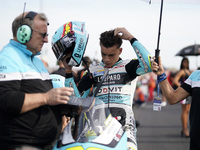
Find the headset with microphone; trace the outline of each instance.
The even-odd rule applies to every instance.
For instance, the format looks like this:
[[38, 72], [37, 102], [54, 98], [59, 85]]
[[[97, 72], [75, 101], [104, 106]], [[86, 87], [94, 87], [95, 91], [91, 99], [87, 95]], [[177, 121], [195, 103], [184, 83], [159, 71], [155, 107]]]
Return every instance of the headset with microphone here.
[[34, 18], [37, 14], [36, 12], [32, 11], [28, 12], [28, 13], [24, 18], [24, 14], [23, 12], [22, 18], [22, 22], [20, 26], [17, 31], [17, 35], [16, 36], [18, 41], [23, 44], [28, 43], [26, 42], [30, 41], [32, 34], [32, 30], [30, 26], [26, 24], [23, 24], [23, 19], [26, 18], [24, 19], [29, 18], [31, 20], [35, 19]]

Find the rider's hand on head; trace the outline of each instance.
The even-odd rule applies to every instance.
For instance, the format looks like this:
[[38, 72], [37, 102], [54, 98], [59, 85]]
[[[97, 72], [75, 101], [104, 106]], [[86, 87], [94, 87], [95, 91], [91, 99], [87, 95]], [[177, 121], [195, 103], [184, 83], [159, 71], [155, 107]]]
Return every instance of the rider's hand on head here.
[[116, 28], [114, 31], [114, 35], [126, 40], [130, 40], [129, 41], [133, 38], [134, 38], [134, 36], [128, 32], [126, 28], [122, 27], [124, 28], [119, 27], [121, 28]]

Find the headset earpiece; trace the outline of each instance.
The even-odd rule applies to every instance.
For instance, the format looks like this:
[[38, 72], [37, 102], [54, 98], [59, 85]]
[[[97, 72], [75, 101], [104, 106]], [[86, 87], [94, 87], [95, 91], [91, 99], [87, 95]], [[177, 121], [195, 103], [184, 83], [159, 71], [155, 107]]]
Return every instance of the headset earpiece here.
[[20, 43], [24, 43], [23, 44], [28, 42], [29, 41], [30, 41], [32, 34], [32, 29], [27, 25], [23, 25], [19, 27], [17, 31], [17, 39]]
[[[17, 33], [17, 35], [16, 36], [18, 41], [23, 44], [28, 42], [29, 41], [30, 41], [32, 34], [32, 30], [30, 26], [25, 24], [23, 26], [23, 19], [24, 19], [22, 16], [22, 25], [18, 28]], [[26, 18], [30, 18], [28, 19], [33, 20], [34, 18], [37, 14], [36, 12], [32, 11], [31, 11], [24, 17]]]

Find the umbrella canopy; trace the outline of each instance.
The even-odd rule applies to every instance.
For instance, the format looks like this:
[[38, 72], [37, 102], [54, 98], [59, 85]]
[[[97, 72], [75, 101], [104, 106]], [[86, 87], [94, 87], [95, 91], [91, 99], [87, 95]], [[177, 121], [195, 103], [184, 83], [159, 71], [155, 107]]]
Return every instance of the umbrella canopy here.
[[192, 45], [185, 47], [178, 52], [175, 56], [184, 56], [182, 57], [187, 56], [196, 56], [200, 55], [200, 45], [199, 44], [196, 44]]
[[[170, 3], [179, 3], [192, 4], [199, 4], [200, 2], [200, 0], [165, 0], [165, 2]], [[160, 3], [161, 0], [142, 0], [150, 3]]]

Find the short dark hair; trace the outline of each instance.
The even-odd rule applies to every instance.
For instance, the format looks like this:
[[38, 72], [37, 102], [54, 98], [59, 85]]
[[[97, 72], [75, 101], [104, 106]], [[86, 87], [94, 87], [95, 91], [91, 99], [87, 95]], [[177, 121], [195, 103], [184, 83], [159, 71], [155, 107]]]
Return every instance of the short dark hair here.
[[120, 48], [122, 44], [122, 39], [120, 37], [114, 36], [114, 30], [108, 30], [110, 31], [106, 31], [102, 33], [101, 32], [100, 39], [100, 45], [102, 45], [107, 48], [112, 47], [115, 45], [117, 45], [117, 48]]

